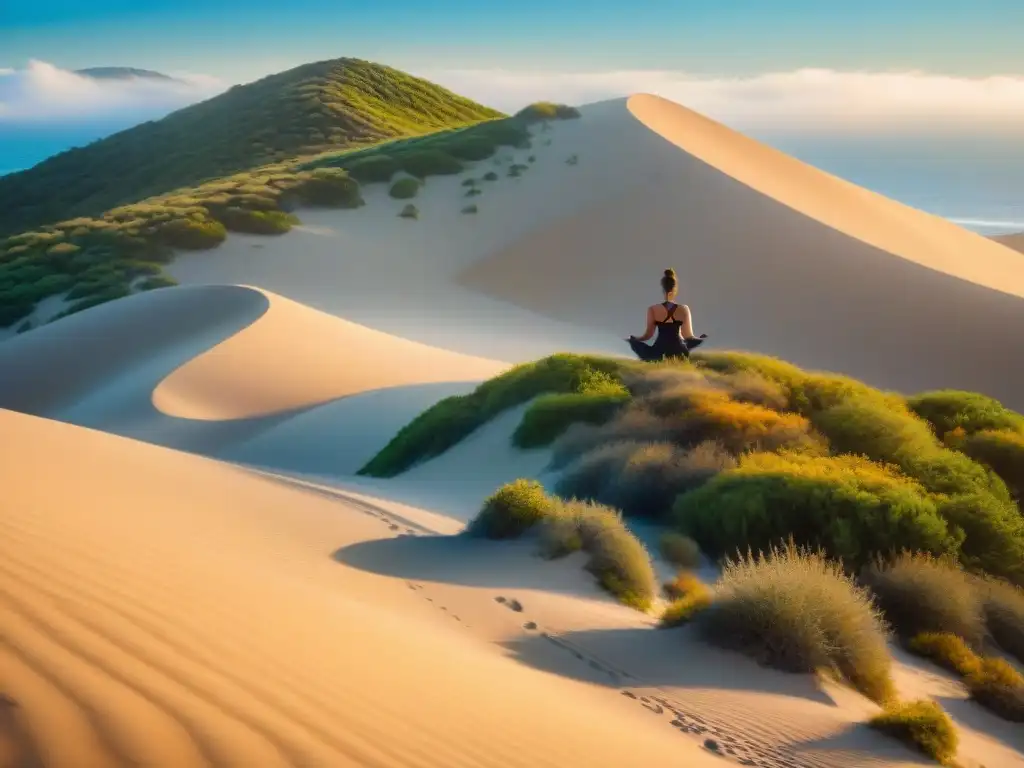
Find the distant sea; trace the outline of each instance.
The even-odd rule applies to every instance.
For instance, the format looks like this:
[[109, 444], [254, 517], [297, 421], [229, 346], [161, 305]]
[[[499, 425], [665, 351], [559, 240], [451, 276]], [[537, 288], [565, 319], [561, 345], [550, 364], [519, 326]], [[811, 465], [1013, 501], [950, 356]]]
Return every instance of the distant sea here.
[[[903, 203], [943, 217], [984, 235], [1024, 231], [1024, 140], [992, 137], [862, 137], [772, 133], [750, 131], [751, 135], [810, 164]], [[0, 175], [27, 168], [60, 151], [84, 144], [130, 126], [126, 124], [93, 124], [85, 126], [34, 126], [30, 129], [0, 125]]]

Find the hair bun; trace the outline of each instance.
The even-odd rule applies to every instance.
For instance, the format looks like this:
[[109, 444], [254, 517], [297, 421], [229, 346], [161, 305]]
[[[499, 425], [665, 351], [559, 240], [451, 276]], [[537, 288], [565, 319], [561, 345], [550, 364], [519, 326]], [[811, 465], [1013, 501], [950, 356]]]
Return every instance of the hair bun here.
[[669, 269], [664, 270], [664, 277], [669, 278], [675, 278], [676, 274], [674, 269], [669, 268]]

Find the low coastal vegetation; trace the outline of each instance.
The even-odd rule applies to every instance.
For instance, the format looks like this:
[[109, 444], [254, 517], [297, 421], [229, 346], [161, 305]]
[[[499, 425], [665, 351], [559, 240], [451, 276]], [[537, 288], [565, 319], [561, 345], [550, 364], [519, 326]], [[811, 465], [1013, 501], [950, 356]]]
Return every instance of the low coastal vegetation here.
[[109, 209], [205, 182], [330, 151], [363, 147], [399, 137], [414, 136], [505, 117], [502, 113], [454, 93], [438, 85], [386, 66], [352, 57], [310, 63], [233, 88], [223, 94], [79, 148], [63, 152], [30, 169], [0, 178], [0, 198], [6, 202], [0, 213], [0, 236], [77, 217], [94, 217]]
[[[1024, 660], [1024, 519], [1013, 487], [1019, 467], [967, 449], [969, 438], [996, 433], [1007, 442], [1024, 436], [1024, 417], [977, 393], [934, 391], [907, 398], [843, 376], [803, 370], [768, 356], [725, 352], [696, 354], [692, 362], [651, 365], [622, 359], [560, 354], [515, 367], [467, 394], [442, 401], [409, 424], [362, 470], [365, 475], [393, 476], [446, 450], [504, 410], [526, 405], [511, 442], [519, 448], [550, 447], [550, 470], [558, 473], [552, 494], [527, 479], [499, 491], [530, 486], [533, 505], [514, 535], [536, 532], [543, 553], [562, 553], [584, 548], [578, 521], [596, 509], [626, 537], [631, 517], [661, 525], [660, 555], [682, 571], [665, 589], [662, 627], [686, 625], [706, 641], [744, 653], [771, 667], [838, 676], [887, 708], [874, 725], [902, 735], [942, 761], [956, 750], [945, 731], [945, 714], [927, 704], [897, 702], [891, 678], [890, 640], [959, 674], [974, 701], [1006, 720], [1020, 721], [1024, 679], [1000, 654]], [[649, 573], [651, 557], [638, 545], [612, 550], [622, 573]], [[646, 575], [625, 592], [638, 608], [657, 603]], [[693, 573], [708, 558], [722, 569], [716, 584], [704, 585]], [[470, 529], [483, 531], [496, 509], [493, 496]]]
[[587, 556], [586, 569], [593, 574], [600, 586], [626, 604], [641, 610], [648, 610], [656, 595], [656, 579], [650, 558], [643, 546], [627, 529], [619, 512], [599, 504], [562, 500], [548, 494], [538, 482], [521, 478], [502, 487], [485, 501], [479, 514], [471, 522], [467, 529], [468, 535], [496, 539], [512, 539], [531, 533], [537, 533], [539, 553], [552, 560], [582, 550]]
[[[578, 117], [578, 112], [563, 105], [541, 105], [508, 117], [392, 69], [352, 60], [303, 67], [225, 95], [56, 158], [26, 172], [0, 178], [0, 194], [11, 185], [10, 198], [22, 202], [5, 210], [0, 226], [10, 231], [19, 222], [40, 225], [34, 230], [0, 239], [0, 328], [21, 323], [46, 297], [63, 295], [70, 302], [61, 316], [138, 291], [170, 283], [163, 269], [179, 251], [214, 249], [232, 232], [273, 236], [286, 233], [298, 222], [297, 208], [325, 207], [349, 209], [365, 205], [361, 188], [371, 183], [387, 184], [391, 197], [404, 201], [416, 196], [427, 177], [462, 173], [473, 163], [493, 156], [501, 147], [527, 149], [533, 127], [547, 120]], [[88, 175], [94, 182], [90, 195], [59, 180], [76, 169], [93, 174], [91, 164], [130, 145], [136, 155], [154, 139], [148, 134], [193, 113], [205, 115], [224, 98], [232, 109], [252, 92], [284, 101], [296, 126], [310, 119], [320, 136], [320, 110], [339, 121], [343, 135], [330, 132], [325, 143], [284, 142], [267, 155], [255, 150], [220, 163], [205, 157], [206, 147], [186, 164], [174, 162], [176, 149], [154, 153], [168, 172], [143, 174], [138, 168], [117, 176]], [[390, 107], [370, 110], [377, 101], [355, 98], [378, 73], [386, 88], [404, 92], [407, 98], [389, 100]], [[161, 194], [97, 214], [111, 203], [141, 198], [155, 191]], [[307, 112], [291, 103], [311, 98], [319, 105]], [[357, 122], [356, 107], [371, 111], [369, 123]], [[419, 218], [415, 205], [400, 211], [402, 218]], [[212, 178], [189, 188], [174, 185]], [[313, 97], [324, 92], [326, 106]], [[109, 181], [117, 196], [103, 186]], [[244, 167], [242, 172], [216, 178]]]
[[943, 765], [955, 765], [955, 759], [959, 743], [959, 737], [951, 720], [939, 704], [930, 700], [920, 700], [909, 702], [898, 702], [891, 704], [869, 721], [870, 727], [894, 737]]

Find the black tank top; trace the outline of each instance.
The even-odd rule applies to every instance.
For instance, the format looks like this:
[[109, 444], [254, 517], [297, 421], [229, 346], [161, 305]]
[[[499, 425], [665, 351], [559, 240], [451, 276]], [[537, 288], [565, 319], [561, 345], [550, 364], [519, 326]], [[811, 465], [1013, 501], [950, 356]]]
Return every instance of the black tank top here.
[[675, 313], [679, 305], [669, 302], [662, 303], [667, 313], [666, 320], [656, 323], [657, 335], [652, 346], [667, 353], [684, 351], [685, 347], [680, 332], [682, 321], [675, 318]]

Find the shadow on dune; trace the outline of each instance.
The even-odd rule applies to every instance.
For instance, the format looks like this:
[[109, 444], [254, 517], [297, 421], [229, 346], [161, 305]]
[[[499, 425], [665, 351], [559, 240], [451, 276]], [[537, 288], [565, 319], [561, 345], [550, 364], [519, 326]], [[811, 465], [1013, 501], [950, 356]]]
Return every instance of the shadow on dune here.
[[1019, 723], [1013, 723], [1003, 719], [987, 711], [974, 701], [951, 696], [935, 698], [937, 702], [943, 707], [955, 721], [966, 727], [989, 736], [1014, 750], [1024, 754], [1024, 727]]
[[[812, 702], [831, 706], [835, 703], [818, 685], [813, 676], [789, 674], [762, 667], [742, 656], [712, 647], [698, 640], [690, 629], [665, 630], [648, 627], [631, 627], [571, 631], [552, 636], [543, 634], [525, 636], [500, 644], [517, 660], [542, 671], [617, 688], [633, 677], [638, 685], [683, 689], [672, 693], [690, 699], [700, 691], [742, 691], [805, 699]], [[566, 664], [567, 655], [575, 658], [580, 663]]]
[[577, 595], [584, 591], [580, 587], [587, 582], [580, 578], [579, 584], [556, 578], [544, 567], [551, 565], [533, 554], [534, 544], [528, 541], [496, 542], [477, 539], [462, 535], [448, 536], [425, 536], [390, 538], [361, 542], [336, 550], [332, 556], [334, 560], [368, 572], [408, 579], [423, 580], [474, 587], [535, 589]]
[[[514, 659], [541, 670], [589, 682], [618, 687], [624, 677], [634, 677], [647, 685], [699, 689], [756, 691], [805, 699], [828, 705], [835, 704], [810, 675], [791, 675], [764, 668], [741, 656], [716, 649], [697, 640], [688, 629], [661, 630], [648, 626], [566, 632], [553, 637], [542, 633], [503, 643]], [[461, 536], [398, 537], [362, 542], [339, 549], [332, 554], [334, 560], [365, 571], [401, 578], [500, 590], [530, 589], [593, 599], [596, 587], [577, 562], [547, 562], [534, 555], [532, 541], [494, 542]], [[579, 578], [563, 578], [565, 568], [570, 568]], [[580, 663], [565, 663], [575, 655]]]
[[935, 762], [915, 751], [911, 747], [873, 729], [865, 723], [853, 723], [839, 732], [827, 737], [794, 743], [790, 748], [798, 755], [812, 756], [827, 754], [834, 760], [841, 759], [851, 762], [858, 759], [869, 760], [873, 763], [890, 760], [902, 765], [912, 765], [935, 766]]

